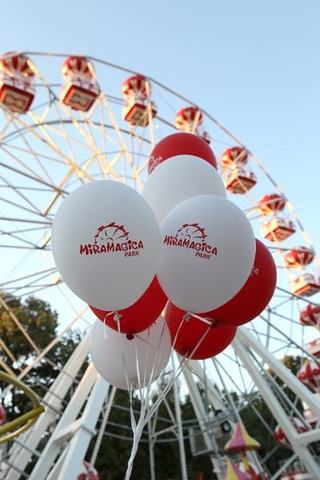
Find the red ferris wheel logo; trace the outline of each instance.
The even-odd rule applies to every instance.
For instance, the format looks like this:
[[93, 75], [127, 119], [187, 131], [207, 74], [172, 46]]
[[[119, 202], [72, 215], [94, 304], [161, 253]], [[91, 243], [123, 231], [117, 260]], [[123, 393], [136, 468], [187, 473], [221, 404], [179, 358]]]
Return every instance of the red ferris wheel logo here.
[[125, 226], [113, 221], [109, 223], [98, 227], [94, 236], [93, 243], [84, 244], [80, 244], [80, 255], [107, 254], [121, 252], [126, 257], [130, 257], [139, 255], [139, 251], [144, 248], [142, 240], [132, 240]]
[[187, 223], [178, 228], [174, 235], [165, 235], [163, 242], [166, 246], [185, 248], [195, 251], [195, 256], [203, 259], [210, 260], [214, 256], [218, 255], [217, 247], [213, 246], [206, 242], [207, 235], [204, 227], [200, 226], [199, 223]]
[[127, 232], [123, 225], [118, 225], [114, 222], [112, 222], [107, 225], [103, 225], [98, 228], [96, 233], [94, 237], [94, 245], [102, 245], [108, 241], [112, 242], [127, 241], [129, 240], [129, 232]]
[[191, 224], [184, 224], [181, 228], [177, 230], [176, 237], [176, 238], [181, 239], [191, 239], [198, 242], [204, 242], [204, 241], [207, 236], [205, 233], [205, 229], [201, 227], [198, 223], [195, 223]]

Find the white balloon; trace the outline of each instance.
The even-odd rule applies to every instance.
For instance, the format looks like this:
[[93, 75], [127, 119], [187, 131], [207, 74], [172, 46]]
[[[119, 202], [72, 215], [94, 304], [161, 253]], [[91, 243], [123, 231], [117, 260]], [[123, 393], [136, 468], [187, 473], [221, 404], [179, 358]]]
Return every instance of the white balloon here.
[[169, 211], [179, 203], [189, 198], [197, 195], [210, 194], [226, 197], [226, 192], [223, 182], [216, 169], [208, 163], [197, 157], [190, 155], [178, 155], [165, 162], [161, 163], [157, 167], [148, 178], [144, 188], [143, 194], [153, 209], [160, 224]]
[[243, 212], [235, 205], [227, 199], [212, 195], [204, 195], [191, 198], [177, 205], [167, 216], [162, 225], [163, 255], [158, 277], [161, 286], [171, 302], [184, 310], [196, 313], [209, 311], [219, 307], [232, 298], [242, 287], [246, 281], [251, 271], [255, 256], [255, 237], [249, 221]]
[[91, 344], [90, 351], [92, 360], [100, 375], [111, 384], [121, 389], [128, 389], [128, 382], [133, 389], [146, 386], [157, 379], [162, 371], [166, 366], [170, 357], [171, 347], [170, 333], [163, 318], [159, 317], [155, 323], [148, 329], [134, 336], [133, 340], [128, 340], [126, 336], [108, 327], [98, 319], [93, 327], [91, 334]]
[[153, 279], [159, 264], [161, 248], [161, 239], [159, 227], [152, 209], [141, 195], [133, 189], [121, 183], [113, 181], [96, 181], [84, 185], [74, 191], [64, 200], [53, 221], [52, 236], [53, 255], [59, 271], [69, 288], [87, 303], [102, 309], [112, 311], [129, 307], [143, 294]]

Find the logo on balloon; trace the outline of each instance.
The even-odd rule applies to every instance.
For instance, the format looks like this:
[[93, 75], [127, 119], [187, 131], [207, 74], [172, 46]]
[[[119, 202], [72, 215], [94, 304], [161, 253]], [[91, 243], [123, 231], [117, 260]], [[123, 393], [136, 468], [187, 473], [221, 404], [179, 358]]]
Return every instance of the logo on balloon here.
[[250, 274], [251, 277], [254, 275], [258, 276], [259, 274], [259, 268], [254, 265]]
[[174, 235], [166, 235], [163, 241], [164, 245], [175, 247], [185, 248], [190, 249], [195, 251], [195, 256], [208, 260], [209, 260], [214, 256], [218, 255], [217, 247], [208, 244], [205, 240], [207, 236], [204, 228], [197, 223], [191, 224], [183, 224], [177, 231]]
[[152, 171], [158, 164], [162, 162], [163, 158], [162, 156], [155, 157], [152, 155], [151, 154], [149, 161], [149, 171]]
[[126, 257], [138, 256], [140, 249], [144, 248], [142, 240], [131, 240], [129, 237], [129, 232], [125, 229], [124, 225], [117, 225], [114, 221], [106, 225], [101, 225], [94, 236], [94, 240], [92, 244], [80, 244], [80, 255], [86, 255], [105, 254], [121, 252]]

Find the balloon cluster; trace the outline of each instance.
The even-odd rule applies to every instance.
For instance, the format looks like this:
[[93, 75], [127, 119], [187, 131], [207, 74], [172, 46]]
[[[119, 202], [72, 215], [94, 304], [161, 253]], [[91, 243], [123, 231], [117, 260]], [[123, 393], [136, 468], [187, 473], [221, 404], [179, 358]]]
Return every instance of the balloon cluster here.
[[54, 218], [52, 234], [53, 254], [59, 272], [70, 289], [88, 304], [99, 320], [92, 330], [91, 356], [98, 370], [109, 381], [120, 388], [137, 387], [156, 378], [167, 364], [172, 346], [179, 354], [189, 358], [202, 359], [216, 355], [229, 345], [235, 335], [237, 326], [252, 320], [264, 309], [272, 297], [276, 281], [276, 271], [272, 256], [264, 245], [256, 239], [248, 219], [240, 209], [226, 198], [225, 188], [217, 170], [217, 163], [214, 155], [207, 143], [195, 135], [187, 133], [176, 133], [165, 138], [155, 147], [149, 159], [148, 176], [143, 195], [124, 184], [113, 181], [97, 181], [81, 186], [66, 198]]

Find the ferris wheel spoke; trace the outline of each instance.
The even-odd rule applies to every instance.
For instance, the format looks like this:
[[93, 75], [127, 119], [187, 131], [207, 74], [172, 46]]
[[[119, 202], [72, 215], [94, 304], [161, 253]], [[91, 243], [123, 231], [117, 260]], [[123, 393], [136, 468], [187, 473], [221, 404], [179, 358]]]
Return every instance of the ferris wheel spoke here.
[[[41, 158], [40, 158], [31, 145], [27, 138], [25, 130], [19, 130], [19, 136], [25, 146], [28, 150], [29, 153], [35, 161], [36, 163], [35, 168], [38, 169], [44, 173], [46, 179], [51, 183], [53, 183], [53, 179], [50, 175], [47, 169], [45, 168]], [[12, 122], [16, 125], [16, 121]]]
[[33, 208], [32, 212], [33, 211], [37, 212], [40, 215], [42, 215], [41, 212], [33, 202], [25, 195], [15, 186], [10, 184], [4, 176], [0, 176], [0, 179], [3, 181], [5, 185], [9, 187], [26, 203]]
[[42, 213], [35, 207], [35, 209], [31, 209], [27, 207], [12, 201], [7, 199], [8, 198], [0, 197], [0, 201], [8, 205], [10, 205], [18, 209], [20, 209], [37, 216], [43, 217]]
[[[61, 158], [69, 168], [80, 169], [76, 162], [75, 158], [69, 158], [65, 153], [54, 141], [48, 133], [47, 129], [44, 129], [42, 124], [40, 127], [39, 131], [45, 135], [44, 137], [38, 133], [38, 129], [30, 127], [27, 123], [18, 118], [17, 121], [19, 121], [24, 129], [43, 144]], [[85, 178], [86, 176], [86, 172], [82, 172]], [[49, 183], [45, 182], [47, 184]]]
[[122, 151], [129, 166], [132, 167], [133, 162], [132, 155], [129, 151], [128, 149], [121, 130], [119, 127], [115, 117], [111, 109], [106, 95], [102, 95], [102, 96], [101, 100], [105, 107], [109, 117], [112, 127], [113, 127], [120, 145]]
[[18, 170], [18, 169], [6, 164], [0, 161], [0, 165], [8, 170], [9, 170], [17, 174], [27, 178], [34, 181], [34, 182], [39, 183], [48, 187], [50, 187], [51, 191], [57, 191], [61, 193], [66, 193], [62, 191], [59, 188], [54, 185], [49, 183], [42, 179], [36, 176], [36, 177], [26, 173]]
[[28, 279], [33, 278], [36, 276], [38, 277], [39, 275], [46, 274], [51, 274], [55, 272], [57, 268], [53, 267], [44, 270], [26, 275], [9, 280], [0, 284], [0, 289], [2, 290], [10, 285], [14, 283], [19, 283], [17, 282], [25, 281]]
[[[22, 237], [11, 233], [6, 231], [0, 230], [0, 235], [3, 236], [7, 236], [13, 239], [25, 244], [25, 247], [24, 247], [20, 245], [10, 245], [9, 248], [28, 248], [39, 249], [39, 246], [28, 240]], [[0, 246], [3, 248], [5, 248], [4, 244]], [[20, 234], [24, 232], [19, 232]], [[30, 230], [31, 229], [27, 230], [30, 231]]]
[[[36, 171], [29, 167], [25, 162], [20, 160], [20, 158], [3, 145], [2, 149], [4, 153], [8, 156], [10, 160], [13, 160], [14, 164], [17, 164], [17, 168], [1, 162], [1, 165], [8, 169], [12, 170], [21, 175], [23, 175], [28, 178], [34, 179], [46, 185], [50, 186], [53, 184], [41, 178], [36, 172]], [[19, 166], [20, 170], [18, 168]]]

